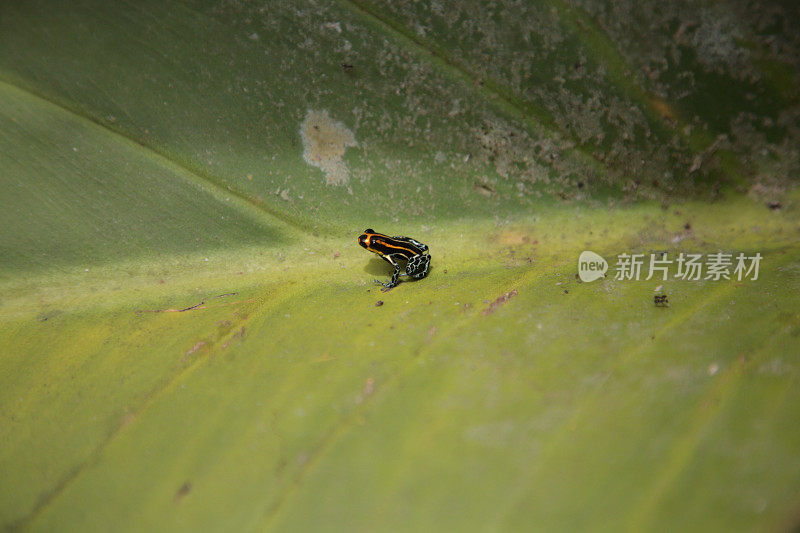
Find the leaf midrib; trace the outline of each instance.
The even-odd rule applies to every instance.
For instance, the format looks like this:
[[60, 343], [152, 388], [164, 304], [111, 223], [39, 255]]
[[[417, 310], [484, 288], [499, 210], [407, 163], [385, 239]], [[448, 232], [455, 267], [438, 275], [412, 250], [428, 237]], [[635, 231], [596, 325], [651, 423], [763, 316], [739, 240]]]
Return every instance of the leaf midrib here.
[[199, 171], [172, 158], [167, 154], [130, 136], [122, 131], [111, 128], [108, 124], [98, 121], [58, 98], [45, 94], [19, 81], [13, 83], [5, 73], [0, 73], [0, 92], [14, 92], [18, 95], [39, 102], [43, 105], [50, 106], [74, 120], [101, 131], [105, 136], [142, 153], [159, 165], [171, 171], [176, 177], [185, 179], [207, 191], [216, 201], [232, 206], [243, 215], [253, 218], [265, 225], [274, 227], [286, 233], [298, 236], [321, 232], [310, 224], [304, 223], [276, 209], [271, 209], [265, 204], [256, 202], [241, 191], [228, 184], [224, 183], [210, 175]]

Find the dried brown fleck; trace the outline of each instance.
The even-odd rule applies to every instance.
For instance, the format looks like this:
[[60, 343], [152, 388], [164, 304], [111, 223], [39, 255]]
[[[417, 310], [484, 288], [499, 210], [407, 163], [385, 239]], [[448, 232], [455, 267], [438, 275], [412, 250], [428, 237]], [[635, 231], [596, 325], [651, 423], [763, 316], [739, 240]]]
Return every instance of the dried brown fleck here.
[[193, 345], [195, 346], [188, 351], [187, 351], [185, 355], [191, 355], [191, 354], [196, 352], [204, 346], [205, 346], [206, 342], [204, 341], [200, 341]]
[[174, 502], [177, 503], [181, 501], [184, 497], [188, 495], [192, 488], [192, 484], [187, 480], [176, 492], [174, 498]]
[[495, 300], [482, 312], [482, 316], [485, 316], [497, 310], [497, 309], [519, 293], [514, 289], [502, 295]]

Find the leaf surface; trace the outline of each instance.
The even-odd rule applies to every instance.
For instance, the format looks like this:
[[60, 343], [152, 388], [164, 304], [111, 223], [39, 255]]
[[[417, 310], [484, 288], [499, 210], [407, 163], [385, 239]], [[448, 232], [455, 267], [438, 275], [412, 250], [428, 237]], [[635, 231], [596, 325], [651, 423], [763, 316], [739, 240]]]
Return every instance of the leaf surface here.
[[[800, 221], [796, 183], [798, 162], [796, 38], [770, 23], [769, 14], [731, 2], [685, 14], [675, 2], [647, 17], [634, 6], [558, 1], [497, 9], [483, 2], [454, 7], [360, 1], [263, 5], [246, 2], [10, 3], [0, 13], [0, 237], [0, 524], [11, 530], [472, 530], [477, 529], [644, 530], [771, 530], [796, 528], [800, 497], [798, 370], [800, 348]], [[429, 277], [382, 293], [371, 280], [391, 275], [388, 265], [357, 246], [356, 237], [366, 226], [428, 243], [433, 260]], [[762, 254], [758, 278], [688, 280], [647, 276], [648, 260], [665, 252], [673, 260], [681, 254]], [[578, 278], [578, 256], [591, 249], [609, 262], [607, 277], [587, 284]], [[643, 254], [646, 264], [639, 280], [614, 279], [620, 254]], [[777, 4], [772, 12], [790, 19], [798, 13]], [[653, 303], [665, 293], [669, 307]]]

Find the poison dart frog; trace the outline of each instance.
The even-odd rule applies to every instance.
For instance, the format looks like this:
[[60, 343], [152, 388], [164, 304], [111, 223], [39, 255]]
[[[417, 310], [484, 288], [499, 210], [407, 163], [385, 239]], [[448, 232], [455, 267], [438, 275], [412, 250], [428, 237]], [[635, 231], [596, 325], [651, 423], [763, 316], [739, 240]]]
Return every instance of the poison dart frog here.
[[[428, 252], [428, 246], [410, 237], [397, 236], [392, 237], [376, 232], [372, 229], [367, 229], [358, 237], [358, 243], [364, 248], [377, 254], [395, 268], [390, 282], [382, 282], [376, 279], [375, 283], [383, 285], [382, 292], [387, 291], [398, 285], [400, 277], [406, 275], [414, 279], [421, 279], [427, 275], [429, 268], [431, 257]], [[397, 260], [403, 260], [407, 262], [404, 275], [400, 273], [401, 267]]]

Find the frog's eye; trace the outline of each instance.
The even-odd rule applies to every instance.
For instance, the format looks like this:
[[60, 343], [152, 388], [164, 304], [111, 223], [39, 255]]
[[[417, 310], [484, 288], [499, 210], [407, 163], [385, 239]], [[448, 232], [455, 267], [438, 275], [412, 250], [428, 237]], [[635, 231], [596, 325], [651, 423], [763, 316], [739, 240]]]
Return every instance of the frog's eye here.
[[375, 233], [375, 231], [373, 229], [369, 228], [365, 230], [364, 233]]

